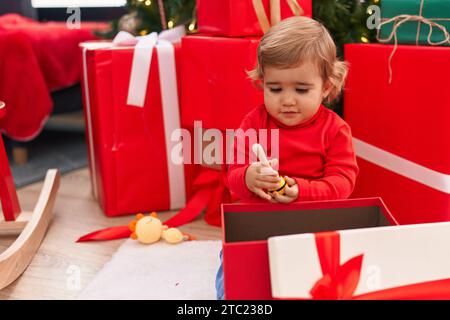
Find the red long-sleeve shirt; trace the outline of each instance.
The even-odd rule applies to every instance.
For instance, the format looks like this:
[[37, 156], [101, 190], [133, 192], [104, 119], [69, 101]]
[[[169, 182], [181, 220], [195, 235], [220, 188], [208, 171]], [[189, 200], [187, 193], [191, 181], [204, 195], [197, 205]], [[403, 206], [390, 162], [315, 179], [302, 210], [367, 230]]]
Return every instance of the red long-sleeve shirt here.
[[[299, 190], [297, 201], [307, 201], [341, 199], [349, 197], [354, 187], [358, 169], [352, 143], [350, 127], [345, 121], [332, 111], [321, 105], [316, 114], [309, 120], [296, 126], [286, 126], [270, 116], [263, 105], [252, 110], [243, 120], [240, 126], [241, 132], [237, 131], [234, 140], [234, 162], [228, 166], [228, 179], [230, 188], [241, 200], [253, 202], [265, 201], [249, 190], [245, 182], [245, 174], [250, 162], [254, 158], [248, 143], [244, 145], [236, 143], [239, 135], [249, 129], [269, 129], [267, 146], [263, 145], [269, 157], [272, 152], [270, 129], [279, 129], [279, 166], [278, 171], [281, 176], [288, 176], [296, 180]], [[258, 134], [257, 138], [258, 142], [264, 144], [264, 135]], [[246, 160], [240, 164], [237, 161], [239, 155]]]

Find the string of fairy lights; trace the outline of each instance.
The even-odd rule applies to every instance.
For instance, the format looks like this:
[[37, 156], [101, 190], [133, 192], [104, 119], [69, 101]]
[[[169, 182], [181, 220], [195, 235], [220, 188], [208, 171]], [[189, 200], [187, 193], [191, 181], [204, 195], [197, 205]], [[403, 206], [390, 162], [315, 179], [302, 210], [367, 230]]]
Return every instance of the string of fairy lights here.
[[[142, 6], [149, 7], [156, 4], [158, 5], [159, 12], [161, 20], [162, 28], [164, 30], [168, 28], [169, 29], [173, 28], [175, 25], [175, 21], [170, 18], [167, 22], [166, 18], [163, 0], [137, 0], [131, 2], [137, 2], [134, 4]], [[196, 30], [196, 21], [195, 16], [189, 24], [188, 27], [189, 32], [195, 32]], [[142, 35], [148, 34], [151, 30], [144, 29], [139, 32]]]

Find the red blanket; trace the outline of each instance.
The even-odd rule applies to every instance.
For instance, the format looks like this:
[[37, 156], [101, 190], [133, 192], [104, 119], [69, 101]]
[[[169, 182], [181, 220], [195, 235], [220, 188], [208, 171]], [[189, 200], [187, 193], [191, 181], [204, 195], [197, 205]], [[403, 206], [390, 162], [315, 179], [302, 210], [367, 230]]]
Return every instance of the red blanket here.
[[96, 38], [92, 31], [96, 29], [104, 29], [108, 26], [104, 23], [82, 23], [80, 29], [68, 29], [65, 22], [54, 22], [40, 23], [15, 14], [0, 15], [0, 100], [6, 102], [7, 114], [0, 122], [0, 129], [7, 135], [17, 140], [24, 141], [34, 138], [41, 130], [53, 107], [50, 92], [59, 89], [70, 86], [79, 82], [81, 71], [78, 43]]

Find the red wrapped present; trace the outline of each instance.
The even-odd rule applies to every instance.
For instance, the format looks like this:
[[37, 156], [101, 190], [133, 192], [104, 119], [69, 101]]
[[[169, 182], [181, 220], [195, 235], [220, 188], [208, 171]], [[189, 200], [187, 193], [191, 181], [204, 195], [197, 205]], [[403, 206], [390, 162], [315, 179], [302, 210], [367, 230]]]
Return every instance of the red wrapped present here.
[[397, 224], [380, 198], [368, 198], [366, 199], [356, 199], [295, 203], [286, 205], [280, 204], [231, 204], [223, 205], [222, 221], [223, 229], [223, 262], [225, 299], [259, 299], [263, 300], [272, 298], [270, 271], [267, 241], [269, 237], [298, 234], [351, 229], [372, 228]]
[[344, 112], [345, 118], [352, 128], [355, 149], [360, 170], [353, 196], [358, 197], [381, 196], [401, 224], [446, 221], [450, 219], [450, 136], [448, 128], [450, 121], [450, 99], [448, 75], [450, 71], [450, 49], [445, 47], [414, 46], [398, 45], [395, 51], [393, 45], [367, 44], [351, 44], [345, 46], [345, 58], [351, 64], [346, 86]]
[[364, 300], [423, 300], [450, 299], [450, 250], [447, 245], [450, 240], [450, 222], [395, 226], [372, 229], [347, 230], [336, 232], [326, 232], [311, 234], [293, 235], [269, 238], [268, 242], [272, 296], [277, 299]]
[[[179, 66], [180, 45], [161, 39], [168, 37], [166, 33], [159, 37], [155, 34], [143, 38], [134, 46], [113, 46], [110, 42], [82, 44], [84, 74], [83, 85], [91, 177], [95, 196], [99, 201], [106, 215], [111, 216], [157, 210], [175, 209], [184, 207], [187, 195], [189, 195], [195, 169], [194, 165], [184, 166], [172, 161], [171, 152], [178, 143], [172, 139], [173, 132], [180, 128], [178, 97], [180, 85]], [[174, 33], [179, 41], [181, 29], [170, 30], [169, 36]], [[125, 38], [125, 42], [135, 44], [136, 38]]]
[[183, 94], [181, 98], [182, 104], [182, 125], [190, 128], [194, 127], [194, 121], [202, 121], [202, 128], [217, 128], [221, 130], [238, 128], [244, 116], [254, 107], [263, 103], [263, 96], [262, 91], [257, 89], [248, 77], [246, 71], [254, 68], [256, 61], [256, 55], [259, 38], [234, 38], [214, 37], [203, 35], [185, 36], [182, 40], [182, 67], [181, 82]]
[[197, 0], [197, 7], [198, 27], [200, 32], [205, 33], [230, 37], [253, 36], [261, 35], [265, 32], [269, 25], [267, 16], [271, 16], [272, 25], [281, 19], [296, 15], [312, 16], [312, 5], [311, 0]]

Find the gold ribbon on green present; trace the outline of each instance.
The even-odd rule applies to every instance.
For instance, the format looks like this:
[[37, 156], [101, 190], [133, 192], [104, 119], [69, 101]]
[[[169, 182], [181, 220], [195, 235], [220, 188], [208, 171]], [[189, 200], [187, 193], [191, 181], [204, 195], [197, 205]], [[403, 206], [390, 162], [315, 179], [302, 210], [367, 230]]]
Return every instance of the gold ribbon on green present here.
[[[281, 11], [280, 0], [270, 0], [270, 17], [271, 15], [270, 23], [264, 8], [263, 0], [252, 0], [253, 6], [260, 25], [264, 34], [268, 31], [270, 27], [275, 25], [281, 21]], [[287, 2], [290, 8], [294, 15], [299, 16], [305, 12], [299, 4], [297, 0], [282, 0]]]
[[[421, 0], [420, 5], [419, 14], [415, 15], [403, 14], [395, 16], [391, 18], [383, 18], [382, 21], [377, 29], [377, 40], [382, 43], [390, 43], [394, 38], [394, 48], [390, 56], [388, 65], [389, 69], [389, 83], [392, 83], [392, 72], [391, 61], [394, 55], [398, 45], [397, 32], [400, 26], [408, 22], [417, 21], [418, 25], [416, 35], [416, 45], [419, 45], [419, 39], [421, 31], [421, 23], [425, 24], [429, 26], [429, 31], [427, 39], [427, 44], [434, 46], [450, 44], [450, 37], [449, 32], [443, 24], [438, 23], [438, 21], [450, 21], [450, 18], [425, 18], [423, 15], [423, 8], [425, 0]], [[393, 23], [393, 27], [387, 38], [381, 38], [380, 33], [381, 27], [389, 23]], [[434, 28], [438, 28], [443, 33], [443, 40], [435, 42], [431, 40]]]

